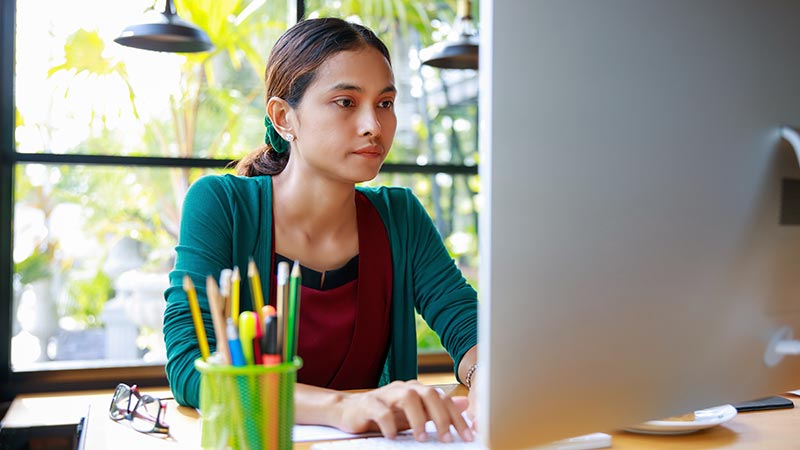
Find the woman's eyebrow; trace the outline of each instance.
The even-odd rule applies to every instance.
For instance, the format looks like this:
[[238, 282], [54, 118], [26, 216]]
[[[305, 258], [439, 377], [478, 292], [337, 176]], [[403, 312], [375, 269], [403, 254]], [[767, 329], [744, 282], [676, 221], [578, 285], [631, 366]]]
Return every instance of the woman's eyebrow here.
[[[347, 83], [340, 83], [333, 86], [329, 91], [342, 91], [340, 90], [349, 91], [354, 91], [359, 93], [363, 93], [364, 89], [359, 86]], [[397, 93], [397, 88], [392, 84], [387, 86], [380, 91], [380, 94], [389, 93]]]

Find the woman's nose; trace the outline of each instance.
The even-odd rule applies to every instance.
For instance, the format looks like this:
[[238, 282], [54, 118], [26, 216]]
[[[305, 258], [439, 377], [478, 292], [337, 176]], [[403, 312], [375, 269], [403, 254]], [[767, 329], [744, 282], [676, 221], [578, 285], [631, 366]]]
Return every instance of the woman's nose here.
[[376, 137], [380, 135], [381, 125], [376, 111], [372, 108], [364, 108], [359, 117], [359, 135]]

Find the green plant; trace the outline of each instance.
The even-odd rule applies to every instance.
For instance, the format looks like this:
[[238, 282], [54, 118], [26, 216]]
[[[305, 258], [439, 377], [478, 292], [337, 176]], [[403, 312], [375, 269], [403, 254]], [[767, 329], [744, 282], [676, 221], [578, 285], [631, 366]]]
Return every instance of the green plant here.
[[71, 317], [78, 322], [89, 327], [96, 327], [100, 326], [99, 318], [105, 305], [105, 301], [109, 298], [113, 290], [111, 279], [99, 269], [91, 278], [79, 280], [74, 280], [69, 286], [69, 295], [70, 301], [66, 306], [66, 315]]
[[51, 255], [37, 249], [29, 256], [20, 262], [14, 264], [14, 271], [19, 275], [21, 284], [29, 284], [39, 280], [48, 278], [52, 276], [52, 272], [50, 268]]

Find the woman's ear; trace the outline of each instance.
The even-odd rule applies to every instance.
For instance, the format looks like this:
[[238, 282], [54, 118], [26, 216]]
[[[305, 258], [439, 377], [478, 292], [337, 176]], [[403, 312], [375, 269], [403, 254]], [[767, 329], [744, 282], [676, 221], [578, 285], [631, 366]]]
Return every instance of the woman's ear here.
[[293, 110], [289, 104], [283, 98], [272, 96], [267, 103], [267, 115], [269, 116], [275, 130], [285, 138], [295, 135], [292, 124], [292, 120]]

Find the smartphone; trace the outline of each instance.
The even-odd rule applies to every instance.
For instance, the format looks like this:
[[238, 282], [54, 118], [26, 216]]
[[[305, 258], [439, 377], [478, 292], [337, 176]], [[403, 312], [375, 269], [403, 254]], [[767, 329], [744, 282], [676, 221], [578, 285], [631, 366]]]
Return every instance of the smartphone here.
[[772, 396], [749, 401], [732, 404], [739, 412], [757, 411], [776, 409], [789, 409], [794, 408], [794, 404], [792, 400], [779, 396]]

